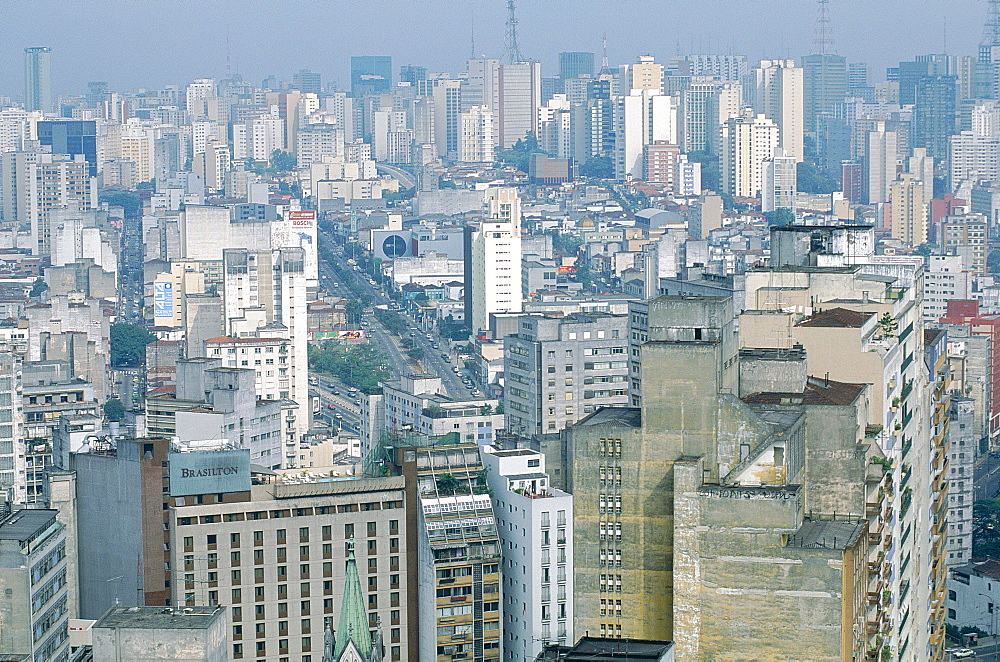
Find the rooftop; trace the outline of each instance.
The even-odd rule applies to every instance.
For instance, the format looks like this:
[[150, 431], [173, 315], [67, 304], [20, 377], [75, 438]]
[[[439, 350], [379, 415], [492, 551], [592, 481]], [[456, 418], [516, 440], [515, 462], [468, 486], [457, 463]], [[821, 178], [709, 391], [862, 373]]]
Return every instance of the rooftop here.
[[167, 629], [206, 629], [212, 626], [216, 620], [223, 617], [226, 607], [221, 606], [209, 607], [202, 606], [178, 608], [162, 607], [113, 607], [93, 625], [93, 629], [102, 628]]
[[572, 648], [554, 645], [546, 646], [538, 660], [559, 660], [567, 662], [597, 662], [619, 660], [644, 661], [656, 661], [665, 660], [674, 647], [673, 642], [660, 640], [649, 640], [622, 638], [611, 639], [584, 636]]
[[830, 520], [805, 520], [795, 533], [789, 536], [787, 547], [807, 549], [835, 549], [842, 550], [854, 543], [859, 535], [867, 530], [867, 522], [855, 520], [838, 521]]
[[641, 427], [641, 409], [637, 408], [621, 407], [604, 407], [590, 415], [579, 421], [576, 425], [580, 426], [613, 425], [636, 428]]
[[834, 405], [843, 406], [852, 404], [864, 389], [866, 385], [862, 384], [845, 383], [822, 378], [808, 377], [805, 389], [800, 393], [757, 393], [741, 398], [747, 404], [788, 405]]
[[870, 312], [860, 312], [838, 307], [820, 311], [798, 323], [796, 326], [817, 327], [860, 328], [876, 313]]
[[47, 509], [22, 509], [13, 511], [7, 519], [0, 521], [0, 540], [13, 540], [23, 543], [30, 540], [54, 522], [58, 511]]

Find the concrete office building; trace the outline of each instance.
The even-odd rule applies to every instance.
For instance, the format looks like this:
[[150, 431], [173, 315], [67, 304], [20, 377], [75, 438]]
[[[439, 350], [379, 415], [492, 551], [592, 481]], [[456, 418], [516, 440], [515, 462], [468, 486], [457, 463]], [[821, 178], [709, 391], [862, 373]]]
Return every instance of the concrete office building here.
[[32, 111], [52, 112], [53, 107], [51, 68], [51, 47], [30, 47], [24, 49], [25, 110]]
[[638, 91], [647, 91], [653, 94], [663, 94], [662, 80], [663, 76], [663, 65], [655, 62], [653, 57], [649, 55], [643, 55], [638, 57], [637, 63], [622, 65], [621, 86], [620, 94], [625, 95], [630, 95]]
[[924, 275], [924, 290], [923, 315], [925, 323], [936, 322], [947, 315], [947, 301], [952, 300], [969, 300], [973, 298], [973, 272], [964, 266], [962, 255], [929, 255]]
[[25, 461], [26, 448], [24, 426], [24, 410], [22, 396], [22, 357], [17, 353], [9, 351], [0, 352], [0, 493], [9, 501], [15, 503], [23, 503], [28, 500], [27, 493], [27, 469]]
[[890, 187], [897, 177], [897, 148], [898, 134], [894, 131], [888, 130], [886, 122], [875, 122], [875, 129], [864, 132], [861, 146], [862, 166], [862, 201], [866, 204], [875, 204], [889, 201]]
[[76, 590], [67, 584], [67, 528], [57, 520], [57, 511], [44, 509], [0, 510], [0, 588], [4, 597], [0, 604], [0, 620], [3, 630], [0, 640], [0, 656], [43, 662], [65, 660], [69, 650], [68, 620], [70, 616], [69, 590]]
[[538, 134], [538, 110], [542, 103], [541, 94], [541, 66], [539, 62], [524, 62], [512, 64], [500, 65], [498, 71], [498, 109], [496, 117], [498, 145], [504, 148], [509, 148], [529, 133]]
[[136, 660], [169, 659], [197, 662], [229, 662], [229, 630], [225, 606], [164, 609], [160, 607], [113, 607], [90, 627], [92, 641], [91, 652], [94, 660]]
[[975, 423], [975, 400], [952, 394], [949, 415], [951, 419], [948, 464], [947, 566], [951, 568], [969, 563], [972, 559], [973, 527], [973, 506], [975, 502], [974, 461], [978, 454], [979, 436], [977, 432], [979, 427]]
[[802, 161], [804, 156], [803, 137], [804, 130], [803, 71], [800, 67], [796, 67], [794, 60], [761, 60], [759, 67], [754, 69], [756, 84], [754, 100], [754, 110], [775, 122], [780, 131], [780, 148], [797, 162]]
[[466, 316], [471, 322], [473, 332], [479, 332], [490, 328], [490, 313], [519, 312], [522, 308], [520, 285], [522, 255], [520, 225], [520, 200], [515, 189], [494, 187], [487, 191], [486, 202], [487, 217], [473, 233], [471, 247], [466, 259], [471, 263], [466, 271], [466, 291], [471, 294], [471, 314], [467, 311]]
[[505, 377], [504, 410], [508, 432], [526, 437], [557, 432], [603, 407], [628, 404], [628, 351], [629, 319], [625, 315], [590, 314], [572, 314], [565, 317], [523, 316], [518, 319], [517, 334], [504, 337], [504, 371]]
[[946, 253], [963, 256], [964, 262], [970, 266], [975, 275], [984, 277], [987, 273], [986, 256], [986, 240], [989, 224], [986, 217], [980, 214], [949, 215], [940, 220], [935, 233], [938, 243]]
[[483, 447], [481, 457], [494, 501], [499, 535], [503, 549], [504, 623], [503, 660], [510, 662], [533, 659], [548, 642], [563, 645], [574, 642], [573, 621], [573, 511], [572, 496], [551, 486], [544, 464], [544, 454], [527, 449], [501, 450]]
[[723, 83], [711, 77], [693, 77], [690, 83], [680, 94], [680, 139], [684, 152], [707, 150], [718, 154], [721, 148], [721, 130], [726, 121], [739, 115], [743, 106], [743, 89], [741, 83]]

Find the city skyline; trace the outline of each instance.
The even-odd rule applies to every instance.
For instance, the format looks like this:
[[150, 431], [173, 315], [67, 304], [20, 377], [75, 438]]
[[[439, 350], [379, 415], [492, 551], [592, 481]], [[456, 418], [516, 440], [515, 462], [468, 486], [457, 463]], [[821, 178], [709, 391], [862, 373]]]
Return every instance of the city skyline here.
[[[23, 93], [22, 52], [28, 46], [52, 47], [53, 94], [81, 94], [89, 80], [107, 80], [111, 89], [157, 88], [199, 77], [223, 77], [228, 70], [254, 82], [272, 74], [285, 81], [302, 67], [322, 74], [324, 82], [334, 82], [348, 90], [351, 55], [391, 55], [396, 77], [400, 65], [419, 64], [433, 71], [461, 71], [472, 50], [473, 32], [476, 56], [503, 57], [507, 5], [502, 0], [466, 2], [439, 0], [415, 4], [386, 0], [362, 7], [300, 0], [283, 13], [261, 10], [247, 13], [245, 5], [229, 0], [213, 0], [190, 7], [180, 16], [174, 4], [157, 0], [137, 4], [115, 0], [73, 3], [77, 7], [101, 7], [101, 12], [65, 12], [65, 3], [10, 1], [4, 3], [5, 17], [0, 36], [0, 93], [17, 98]], [[607, 3], [585, 0], [572, 3], [574, 22], [565, 22], [569, 2], [534, 3], [523, 0], [517, 6], [521, 50], [527, 57], [542, 61], [544, 75], [556, 75], [558, 51], [594, 51], [599, 64], [602, 34], [607, 30], [609, 62], [613, 65], [632, 61], [641, 51], [663, 61], [675, 54], [698, 53], [746, 54], [749, 58], [797, 58], [816, 50], [817, 4], [811, 0], [781, 0], [767, 4], [716, 0], [710, 4], [718, 11], [706, 13], [704, 3], [684, 0], [641, 7], [632, 0]], [[851, 0], [835, 0], [829, 4], [829, 35], [837, 52], [854, 61], [867, 61], [875, 78], [882, 79], [885, 67], [919, 54], [947, 52], [958, 55], [975, 55], [988, 8], [979, 0], [962, 0], [946, 3], [903, 0], [888, 8]], [[372, 13], [405, 19], [408, 35], [434, 34], [434, 40], [336, 27], [369, 24]], [[327, 34], [317, 34], [316, 25], [331, 24]], [[154, 31], [158, 38], [151, 48], [149, 36]], [[893, 30], [863, 27], [889, 25]], [[248, 34], [261, 35], [261, 39], [247, 40]]]

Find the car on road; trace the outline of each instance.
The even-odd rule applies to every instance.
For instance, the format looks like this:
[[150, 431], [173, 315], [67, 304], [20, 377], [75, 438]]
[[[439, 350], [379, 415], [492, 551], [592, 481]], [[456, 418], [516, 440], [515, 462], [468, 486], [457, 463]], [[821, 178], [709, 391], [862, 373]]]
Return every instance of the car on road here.
[[336, 409], [335, 405], [331, 404], [329, 404], [328, 403], [327, 408], [331, 410], [335, 410]]
[[460, 369], [456, 366], [454, 366], [453, 365], [452, 370], [455, 374], [459, 374], [460, 373]]
[[354, 400], [354, 405], [359, 406], [359, 408], [362, 404], [362, 401], [360, 400]]
[[474, 388], [472, 384], [470, 383], [465, 383], [465, 387], [470, 390], [473, 390]]
[[333, 395], [337, 395], [337, 396], [341, 395], [341, 392], [336, 390], [332, 391]]
[[343, 415], [339, 413], [338, 412], [335, 416], [336, 420], [337, 418], [338, 420], [343, 419]]
[[435, 343], [433, 343], [432, 346], [432, 348], [436, 350], [441, 348], [440, 347], [439, 344]]
[[963, 659], [976, 657], [976, 653], [974, 650], [966, 648], [961, 648], [957, 649], [953, 649], [949, 651], [951, 653], [952, 659]]
[[482, 394], [482, 392], [478, 389], [473, 389], [472, 391], [472, 395], [477, 396], [483, 395]]
[[441, 356], [442, 360], [443, 360], [448, 363], [451, 363], [451, 359], [449, 355], [445, 353], [442, 353]]

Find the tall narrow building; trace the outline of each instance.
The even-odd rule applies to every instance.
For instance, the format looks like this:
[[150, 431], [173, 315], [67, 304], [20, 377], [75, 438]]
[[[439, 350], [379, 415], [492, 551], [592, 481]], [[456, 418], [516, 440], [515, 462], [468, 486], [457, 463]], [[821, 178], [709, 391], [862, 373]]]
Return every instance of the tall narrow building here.
[[804, 156], [803, 135], [804, 129], [803, 70], [795, 65], [794, 60], [762, 60], [759, 67], [754, 70], [756, 81], [754, 104], [754, 110], [775, 122], [780, 132], [780, 148], [797, 162], [801, 162]]
[[541, 66], [538, 61], [499, 65], [497, 89], [498, 99], [497, 128], [499, 147], [508, 148], [530, 133], [537, 136], [538, 128], [538, 110], [541, 105]]
[[52, 112], [53, 106], [51, 72], [51, 47], [30, 47], [24, 49], [25, 110], [32, 111]]
[[486, 217], [478, 228], [473, 233], [468, 274], [471, 281], [471, 320], [473, 332], [480, 332], [490, 329], [490, 313], [519, 312], [523, 309], [520, 284], [522, 255], [520, 225], [520, 201], [515, 188], [493, 187], [487, 193], [487, 204]]

